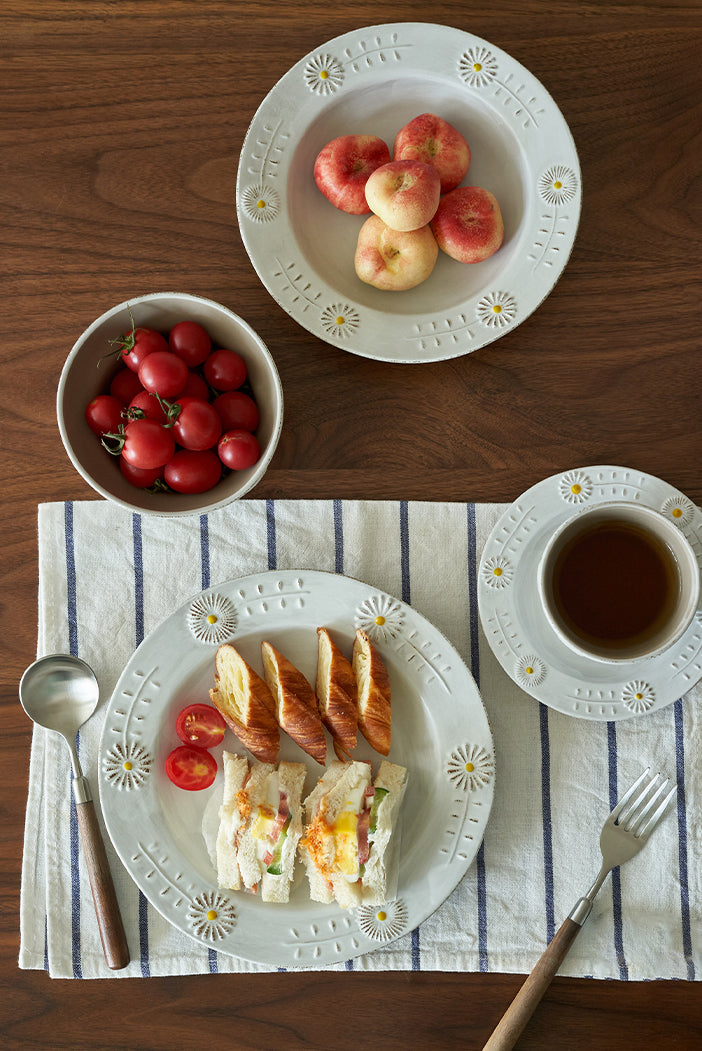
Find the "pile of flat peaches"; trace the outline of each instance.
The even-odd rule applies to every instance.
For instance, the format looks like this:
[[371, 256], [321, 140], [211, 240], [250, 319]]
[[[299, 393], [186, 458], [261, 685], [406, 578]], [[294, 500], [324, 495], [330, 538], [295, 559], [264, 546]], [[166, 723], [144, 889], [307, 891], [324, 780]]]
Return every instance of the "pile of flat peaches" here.
[[468, 172], [472, 151], [463, 135], [445, 119], [430, 112], [417, 116], [399, 130], [394, 142], [392, 159], [387, 143], [376, 135], [344, 135], [329, 142], [316, 157], [313, 174], [318, 188], [337, 210], [356, 215], [369, 215], [359, 232], [354, 261], [356, 274], [363, 282], [383, 290], [400, 291], [412, 289], [431, 276], [440, 250], [455, 260], [467, 264], [479, 263], [494, 254], [504, 241], [504, 227], [499, 205], [492, 192], [479, 186], [460, 186]]

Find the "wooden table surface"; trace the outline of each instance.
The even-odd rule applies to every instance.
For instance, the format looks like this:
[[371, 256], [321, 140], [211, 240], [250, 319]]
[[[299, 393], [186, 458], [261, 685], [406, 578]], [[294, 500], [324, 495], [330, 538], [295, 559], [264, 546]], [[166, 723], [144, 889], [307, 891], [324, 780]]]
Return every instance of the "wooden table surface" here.
[[[0, 243], [2, 256], [3, 488], [0, 953], [3, 1046], [39, 1048], [339, 1048], [480, 1048], [524, 979], [517, 975], [435, 973], [230, 975], [141, 980], [61, 981], [17, 968], [19, 889], [30, 728], [17, 700], [17, 680], [36, 654], [36, 507], [40, 501], [95, 498], [66, 458], [55, 423], [55, 388], [65, 356], [82, 330], [105, 309], [134, 295], [172, 289], [210, 296], [238, 312], [262, 335], [276, 359], [285, 391], [285, 427], [272, 466], [252, 496], [510, 501], [539, 479], [569, 467], [602, 463], [625, 464], [662, 477], [702, 503], [700, 381], [702, 14], [698, 1], [504, 0], [499, 4], [346, 2], [337, 8], [304, 0], [119, 0], [4, 0], [0, 7]], [[454, 26], [493, 42], [527, 67], [553, 95], [571, 128], [582, 165], [584, 204], [574, 252], [555, 290], [529, 319], [491, 346], [440, 364], [392, 365], [347, 354], [309, 335], [279, 308], [254, 274], [236, 226], [235, 181], [240, 144], [262, 98], [297, 59], [341, 32], [387, 21], [430, 21]], [[629, 983], [557, 978], [519, 1041], [522, 1049], [694, 1048], [702, 1045], [702, 997], [697, 983]]]

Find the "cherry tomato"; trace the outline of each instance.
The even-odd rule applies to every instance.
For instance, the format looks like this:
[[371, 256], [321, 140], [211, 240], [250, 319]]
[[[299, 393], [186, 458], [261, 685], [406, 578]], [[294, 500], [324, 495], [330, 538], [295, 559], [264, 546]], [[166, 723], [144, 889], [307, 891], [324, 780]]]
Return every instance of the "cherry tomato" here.
[[184, 360], [189, 368], [202, 364], [209, 355], [211, 348], [211, 340], [205, 329], [196, 322], [186, 320], [176, 324], [170, 331], [168, 340], [170, 349]]
[[175, 443], [171, 430], [165, 428], [154, 420], [146, 419], [141, 419], [128, 422], [125, 428], [125, 438], [122, 450], [122, 457], [133, 466], [143, 469], [148, 469], [165, 466], [172, 458], [175, 450]]
[[164, 479], [171, 488], [178, 492], [192, 494], [204, 492], [210, 489], [220, 480], [222, 468], [221, 462], [218, 456], [210, 450], [202, 451], [179, 450], [172, 457], [166, 465], [164, 472]]
[[130, 402], [128, 408], [130, 410], [134, 409], [143, 412], [145, 418], [154, 420], [161, 424], [167, 423], [167, 415], [156, 395], [142, 389]]
[[120, 455], [119, 461], [120, 469], [122, 474], [129, 483], [138, 488], [151, 488], [158, 480], [163, 478], [163, 467], [159, 467], [148, 469], [136, 468]]
[[127, 367], [123, 367], [115, 375], [110, 385], [109, 392], [123, 402], [124, 406], [128, 405], [136, 394], [143, 390], [143, 388], [138, 378], [137, 374]]
[[222, 430], [226, 431], [234, 429], [254, 432], [259, 424], [259, 411], [255, 401], [247, 394], [238, 390], [224, 392], [216, 397], [212, 403], [222, 422]]
[[122, 422], [121, 414], [124, 407], [122, 402], [112, 395], [104, 394], [92, 398], [85, 411], [85, 418], [92, 432], [100, 436], [117, 430]]
[[169, 350], [152, 352], [144, 361], [140, 367], [138, 373], [140, 381], [145, 389], [152, 393], [158, 393], [160, 397], [166, 399], [173, 398], [180, 394], [186, 382], [188, 374], [188, 368], [184, 361]]
[[177, 787], [191, 791], [196, 791], [206, 789], [214, 782], [217, 771], [217, 763], [214, 757], [205, 749], [186, 745], [181, 745], [172, 751], [167, 757], [165, 763], [165, 770], [168, 777]]
[[217, 450], [220, 459], [226, 466], [234, 470], [243, 470], [255, 464], [260, 456], [260, 449], [257, 440], [250, 432], [243, 430], [230, 430], [220, 437]]
[[217, 709], [205, 703], [193, 703], [184, 708], [178, 715], [176, 721], [176, 732], [181, 741], [187, 744], [207, 749], [214, 747], [222, 742], [226, 727], [225, 720]]
[[124, 362], [132, 371], [137, 372], [147, 356], [156, 351], [168, 351], [168, 344], [163, 335], [155, 330], [143, 327], [134, 329], [121, 337], [119, 341], [121, 352], [121, 357]]
[[179, 396], [179, 400], [182, 397], [194, 397], [202, 400], [209, 401], [210, 397], [209, 387], [203, 378], [196, 372], [190, 370], [184, 387]]
[[236, 390], [244, 383], [247, 373], [246, 365], [243, 358], [236, 352], [222, 348], [213, 351], [206, 360], [203, 367], [204, 376], [209, 385], [218, 391]]
[[212, 448], [217, 442], [222, 432], [222, 427], [220, 419], [215, 409], [209, 402], [193, 398], [178, 398], [181, 408], [173, 427], [173, 431], [176, 441], [186, 449], [196, 451], [202, 451]]

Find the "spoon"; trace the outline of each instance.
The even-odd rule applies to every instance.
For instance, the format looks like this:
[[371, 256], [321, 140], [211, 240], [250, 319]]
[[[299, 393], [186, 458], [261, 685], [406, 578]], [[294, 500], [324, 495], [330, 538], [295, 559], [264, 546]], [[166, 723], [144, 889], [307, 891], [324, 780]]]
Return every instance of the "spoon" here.
[[55, 654], [41, 658], [28, 667], [22, 676], [19, 687], [20, 701], [27, 715], [36, 723], [61, 735], [69, 746], [73, 773], [73, 791], [79, 828], [105, 959], [111, 970], [123, 969], [129, 962], [129, 951], [106, 853], [88, 782], [82, 773], [76, 746], [76, 736], [80, 728], [95, 710], [99, 697], [99, 687], [94, 672], [83, 660], [69, 655]]

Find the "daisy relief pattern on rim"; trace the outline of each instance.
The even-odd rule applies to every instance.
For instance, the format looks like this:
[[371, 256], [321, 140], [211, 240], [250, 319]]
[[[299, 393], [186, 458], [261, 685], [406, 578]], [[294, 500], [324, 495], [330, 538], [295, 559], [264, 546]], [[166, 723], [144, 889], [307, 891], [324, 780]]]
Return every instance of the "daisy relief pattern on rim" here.
[[395, 900], [384, 904], [380, 907], [371, 905], [362, 906], [358, 911], [358, 919], [359, 927], [365, 935], [379, 942], [385, 942], [398, 937], [406, 931], [408, 914], [406, 906], [402, 900]]
[[460, 78], [470, 87], [482, 90], [489, 89], [505, 110], [525, 129], [538, 128], [544, 113], [544, 106], [513, 68], [508, 69], [503, 77], [499, 76], [499, 63], [494, 49], [480, 45], [468, 49], [459, 59], [458, 70]]
[[[179, 930], [223, 954], [270, 966], [318, 966], [346, 962], [418, 927], [455, 888], [478, 853], [493, 799], [492, 738], [475, 680], [448, 640], [410, 605], [360, 581], [334, 573], [273, 569], [208, 588], [175, 611], [146, 637], [123, 670], [108, 708], [100, 747], [101, 803], [109, 835], [130, 875], [148, 902]], [[426, 805], [426, 783], [413, 776], [428, 749], [439, 757], [454, 754], [463, 764], [462, 777], [466, 787], [458, 789], [439, 759], [431, 776], [429, 820], [416, 827], [404, 822], [397, 901], [376, 909], [372, 917], [311, 901], [302, 880], [292, 888], [289, 908], [265, 907], [253, 895], [221, 890], [200, 832], [209, 792], [182, 792], [165, 775], [165, 759], [176, 742], [174, 727], [177, 714], [195, 696], [206, 696], [214, 681], [215, 637], [204, 640], [196, 632], [212, 628], [211, 614], [234, 626], [232, 641], [250, 666], [262, 674], [261, 640], [269, 640], [314, 683], [318, 656], [317, 627], [326, 625], [345, 652], [350, 655], [357, 626], [368, 631], [404, 701], [402, 718], [395, 716], [391, 758], [410, 772], [403, 812]], [[279, 758], [307, 764], [309, 786], [319, 775], [319, 767], [290, 739], [281, 739]], [[137, 744], [151, 760], [149, 774], [140, 781], [136, 773], [124, 770], [125, 757], [131, 756], [136, 772]], [[236, 738], [226, 738], [212, 753], [219, 759], [221, 748], [240, 751]], [[378, 757], [361, 741], [358, 756], [377, 764]], [[139, 791], [121, 792], [133, 784]]]
[[547, 169], [540, 177], [537, 184], [539, 197], [551, 210], [541, 212], [536, 238], [528, 257], [532, 261], [534, 270], [540, 265], [550, 268], [557, 263], [562, 244], [567, 244], [569, 230], [572, 220], [567, 206], [574, 201], [578, 188], [578, 180], [574, 171], [563, 165], [556, 165]]
[[461, 794], [454, 793], [450, 814], [450, 822], [440, 850], [451, 861], [455, 858], [465, 858], [470, 855], [477, 831], [481, 825], [480, 812], [482, 805], [482, 790], [491, 785], [494, 773], [494, 756], [480, 745], [466, 744], [458, 747], [449, 756], [446, 767], [446, 773], [451, 786]]
[[362, 36], [344, 49], [342, 61], [328, 53], [316, 54], [308, 59], [304, 68], [304, 79], [307, 86], [312, 92], [321, 95], [332, 95], [344, 85], [347, 73], [358, 73], [362, 70], [374, 68], [378, 64], [384, 65], [391, 62], [400, 62], [405, 51], [414, 45], [401, 42], [398, 32], [390, 31], [386, 39], [381, 35], [376, 35], [372, 40]]
[[[276, 302], [308, 331], [338, 348], [367, 357], [396, 362], [438, 361], [470, 353], [504, 336], [529, 316], [552, 290], [567, 263], [576, 236], [581, 206], [580, 166], [571, 133], [556, 103], [533, 75], [501, 49], [469, 33], [438, 24], [406, 22], [368, 26], [331, 39], [300, 59], [263, 98], [245, 138], [239, 161], [236, 195], [240, 232], [254, 269]], [[481, 182], [495, 194], [505, 219], [505, 237], [501, 248], [485, 262], [468, 267], [440, 254], [431, 276], [407, 294], [380, 291], [358, 279], [353, 262], [362, 217], [346, 215], [333, 207], [314, 184], [314, 161], [320, 150], [350, 126], [392, 142], [399, 129], [428, 106], [424, 99], [431, 96], [431, 110], [458, 126], [470, 141], [470, 128], [481, 128], [471, 148], [481, 154], [485, 167]]]
[[648, 507], [670, 518], [686, 536], [702, 571], [702, 513], [689, 499], [662, 480], [633, 469], [614, 466], [593, 466], [573, 469], [548, 478], [529, 489], [504, 514], [492, 530], [483, 550], [479, 571], [479, 612], [486, 638], [503, 669], [522, 690], [560, 712], [592, 720], [616, 720], [641, 716], [673, 703], [702, 678], [702, 609], [698, 608], [689, 627], [677, 642], [655, 657], [603, 663], [571, 649], [552, 630], [538, 597], [538, 568], [548, 540], [555, 531], [584, 508], [612, 501], [625, 501]]
[[158, 695], [160, 683], [152, 677], [160, 670], [155, 666], [147, 672], [136, 671], [129, 685], [124, 687], [111, 709], [111, 721], [106, 721], [102, 741], [110, 741], [103, 754], [102, 769], [106, 783], [112, 788], [119, 790], [140, 789], [148, 780], [153, 768], [153, 757], [149, 749], [143, 744], [141, 727], [148, 713], [154, 693]]

